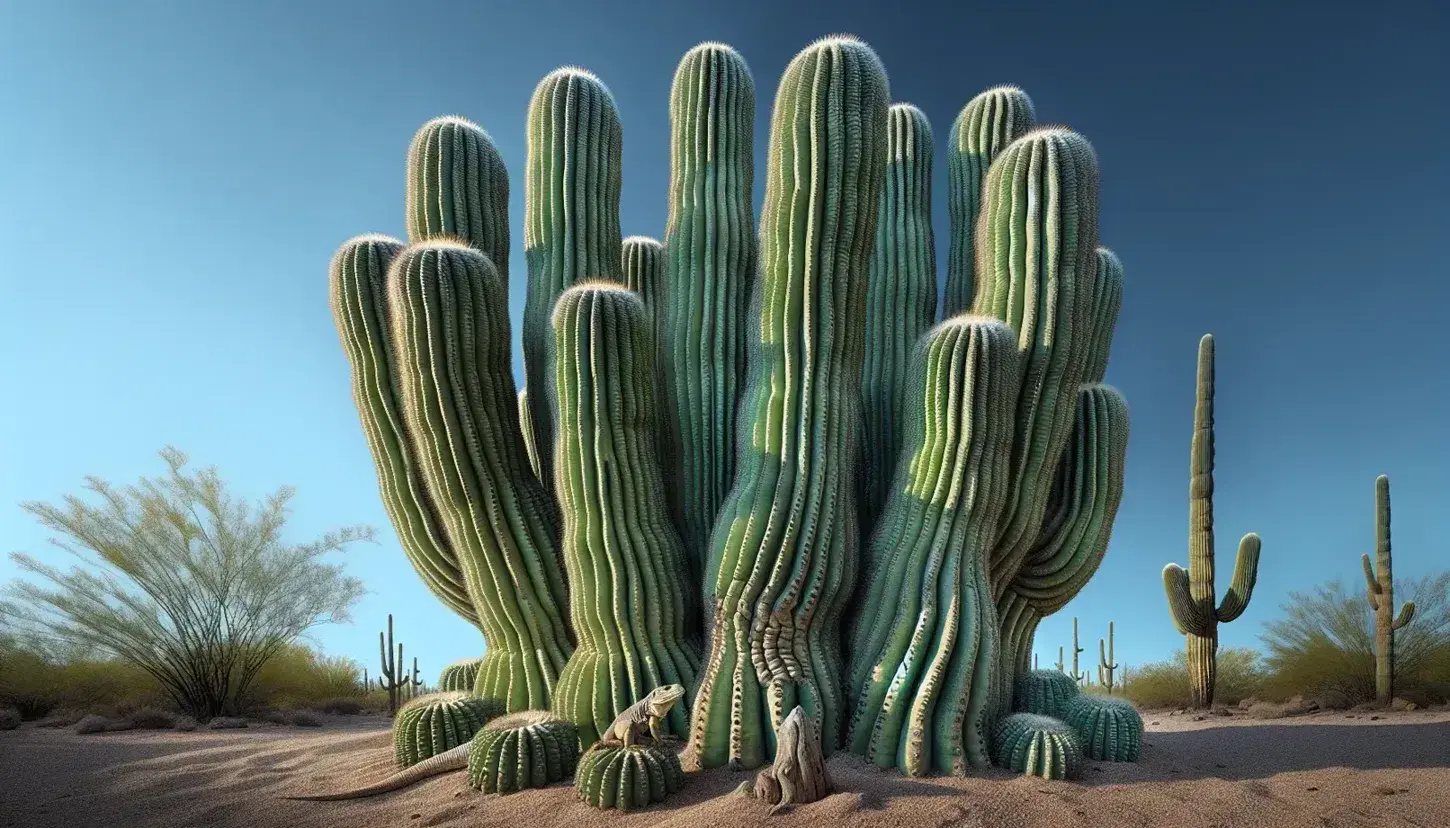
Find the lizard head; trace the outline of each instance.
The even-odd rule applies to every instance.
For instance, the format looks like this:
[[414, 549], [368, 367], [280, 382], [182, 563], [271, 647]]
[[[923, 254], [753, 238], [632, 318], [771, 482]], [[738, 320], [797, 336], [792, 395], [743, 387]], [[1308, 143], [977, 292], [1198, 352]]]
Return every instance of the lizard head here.
[[673, 707], [673, 705], [685, 695], [685, 690], [683, 686], [678, 684], [670, 684], [660, 686], [651, 691], [648, 697], [650, 707], [657, 715], [662, 715]]

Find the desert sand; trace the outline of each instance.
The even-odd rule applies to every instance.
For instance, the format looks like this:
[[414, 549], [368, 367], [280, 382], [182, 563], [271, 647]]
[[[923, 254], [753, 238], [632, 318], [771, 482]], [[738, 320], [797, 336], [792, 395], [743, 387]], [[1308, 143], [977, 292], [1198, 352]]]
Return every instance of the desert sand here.
[[1414, 711], [1378, 714], [1329, 712], [1272, 721], [1151, 713], [1141, 763], [1091, 763], [1080, 782], [1052, 782], [995, 771], [967, 779], [909, 780], [841, 754], [829, 761], [839, 792], [822, 801], [769, 817], [766, 806], [731, 791], [751, 775], [720, 770], [690, 775], [685, 787], [665, 804], [627, 815], [597, 811], [577, 801], [570, 786], [499, 796], [473, 792], [461, 772], [436, 777], [408, 789], [367, 799], [333, 802], [288, 801], [280, 796], [341, 790], [392, 772], [387, 719], [377, 716], [329, 717], [320, 731], [258, 725], [243, 731], [129, 732], [89, 735], [33, 727], [0, 733], [0, 828], [377, 828], [401, 826], [747, 826], [986, 826], [1008, 828], [1084, 826], [1303, 827], [1442, 828], [1450, 825], [1450, 712]]

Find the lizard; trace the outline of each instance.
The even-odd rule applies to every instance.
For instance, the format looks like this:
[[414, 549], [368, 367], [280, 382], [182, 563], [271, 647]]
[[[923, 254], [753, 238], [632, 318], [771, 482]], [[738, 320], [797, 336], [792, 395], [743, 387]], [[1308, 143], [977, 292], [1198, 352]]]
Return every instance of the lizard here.
[[685, 688], [678, 684], [667, 684], [655, 688], [634, 704], [622, 711], [601, 736], [600, 744], [630, 746], [637, 744], [647, 732], [657, 745], [661, 740], [660, 725], [673, 707], [685, 694]]
[[402, 770], [378, 782], [346, 791], [328, 794], [305, 796], [288, 796], [283, 798], [292, 800], [327, 801], [367, 797], [400, 789], [436, 775], [467, 768], [470, 742], [465, 743]]

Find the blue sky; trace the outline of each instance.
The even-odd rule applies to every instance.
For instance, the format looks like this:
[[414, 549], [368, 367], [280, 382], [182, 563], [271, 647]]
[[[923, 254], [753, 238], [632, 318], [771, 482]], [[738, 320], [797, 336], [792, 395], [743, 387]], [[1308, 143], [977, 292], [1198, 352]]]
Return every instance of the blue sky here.
[[93, 474], [121, 484], [165, 469], [155, 451], [172, 443], [255, 499], [285, 483], [299, 488], [290, 530], [298, 541], [353, 522], [376, 525], [382, 543], [355, 547], [348, 566], [370, 586], [352, 625], [321, 628], [323, 646], [375, 668], [377, 632], [394, 612], [398, 636], [431, 676], [447, 661], [478, 652], [480, 637], [427, 593], [402, 556], [383, 510], [327, 304], [326, 265], [339, 242], [367, 230], [402, 235], [404, 152], [414, 130], [433, 115], [460, 113], [493, 134], [512, 176], [514, 336], [523, 299], [522, 218], [525, 110], [536, 81], [560, 64], [584, 65], [612, 88], [624, 121], [623, 233], [661, 235], [668, 177], [668, 90], [678, 58], [697, 41], [722, 40], [741, 50], [757, 78], [758, 200], [774, 89], [790, 57], [817, 36], [858, 33], [883, 57], [894, 98], [922, 106], [937, 130], [936, 219], [939, 265], [946, 265], [945, 132], [957, 110], [980, 89], [1015, 82], [1032, 94], [1041, 120], [1071, 125], [1095, 143], [1102, 169], [1101, 238], [1125, 261], [1126, 292], [1108, 376], [1133, 406], [1127, 489], [1107, 560], [1080, 597], [1041, 627], [1037, 649], [1048, 662], [1080, 616], [1086, 650], [1114, 619], [1120, 664], [1160, 659], [1182, 644], [1168, 618], [1159, 575], [1166, 562], [1187, 563], [1187, 479], [1196, 341], [1207, 331], [1218, 337], [1218, 541], [1221, 590], [1240, 535], [1255, 530], [1265, 539], [1259, 586], [1245, 616], [1220, 630], [1224, 645], [1250, 645], [1290, 591], [1340, 577], [1359, 588], [1359, 554], [1373, 549], [1373, 477], [1392, 476], [1396, 573], [1408, 577], [1445, 567], [1450, 341], [1442, 326], [1450, 294], [1445, 244], [1450, 158], [1445, 149], [1450, 10], [1440, 1], [1363, 3], [996, 3], [558, 2], [81, 2], [22, 0], [0, 9], [0, 160], [0, 287], [0, 385], [0, 546], [60, 560], [20, 501], [58, 499]]

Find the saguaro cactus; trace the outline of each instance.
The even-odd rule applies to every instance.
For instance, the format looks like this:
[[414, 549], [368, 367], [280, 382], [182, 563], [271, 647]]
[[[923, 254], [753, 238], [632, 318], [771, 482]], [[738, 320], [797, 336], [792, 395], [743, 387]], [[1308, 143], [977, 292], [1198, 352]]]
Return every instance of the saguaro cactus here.
[[389, 266], [404, 247], [402, 241], [371, 233], [347, 241], [334, 255], [329, 270], [330, 305], [341, 342], [351, 367], [353, 397], [374, 462], [382, 500], [406, 556], [425, 585], [450, 609], [475, 626], [480, 624], [454, 549], [447, 539], [438, 505], [427, 489], [419, 459], [414, 455], [402, 409], [401, 392], [395, 371], [385, 283]]
[[685, 54], [674, 76], [670, 97], [671, 173], [665, 241], [668, 282], [659, 348], [663, 388], [661, 428], [674, 469], [669, 469], [671, 510], [690, 559], [694, 580], [699, 582], [714, 519], [734, 480], [736, 412], [746, 372], [746, 315], [754, 277], [757, 252], [753, 207], [755, 91], [750, 71], [738, 52], [721, 43], [702, 43]]
[[413, 673], [409, 673], [403, 668], [404, 660], [404, 645], [400, 643], [394, 644], [393, 629], [393, 616], [389, 613], [387, 622], [386, 641], [383, 632], [379, 632], [380, 654], [380, 669], [381, 675], [378, 679], [380, 687], [389, 694], [389, 716], [394, 715], [398, 710], [400, 700], [405, 700], [405, 691], [409, 691], [423, 682], [418, 678], [415, 657]]
[[984, 565], [1005, 501], [1019, 364], [1013, 331], [996, 320], [964, 315], [940, 324], [922, 339], [914, 358], [909, 410], [913, 417], [891, 496], [869, 550], [873, 573], [853, 635], [851, 685], [857, 704], [849, 735], [851, 749], [883, 767], [895, 765], [909, 775], [943, 772], [960, 773], [990, 764], [993, 667], [998, 656], [998, 629]]
[[437, 239], [457, 239], [487, 255], [494, 264], [502, 281], [507, 285], [510, 236], [508, 217], [509, 186], [505, 164], [488, 134], [472, 122], [454, 115], [432, 119], [417, 131], [408, 149], [406, 188], [406, 230], [410, 244]]
[[839, 621], [853, 588], [860, 543], [855, 503], [855, 472], [860, 449], [860, 397], [866, 281], [885, 166], [888, 84], [880, 60], [866, 44], [845, 36], [818, 41], [795, 56], [783, 75], [775, 103], [761, 231], [762, 261], [752, 299], [750, 369], [738, 422], [739, 462], [735, 484], [720, 510], [705, 571], [705, 619], [711, 645], [692, 716], [691, 744], [702, 766], [758, 767], [772, 751], [773, 731], [798, 703], [818, 728], [826, 751], [838, 744], [844, 715]]
[[530, 414], [527, 389], [521, 389], [518, 394], [518, 409], [521, 434], [530, 467], [536, 477], [540, 477], [542, 473], [539, 463], [539, 459]]
[[876, 239], [870, 268], [866, 320], [865, 366], [862, 379], [863, 410], [865, 415], [864, 466], [861, 476], [860, 511], [863, 531], [871, 531], [890, 491], [896, 462], [904, 440], [907, 417], [904, 408], [911, 357], [918, 339], [935, 321], [937, 281], [931, 216], [932, 131], [924, 112], [909, 104], [899, 103], [889, 108], [887, 140], [888, 166], [881, 194]]
[[1368, 601], [1375, 615], [1376, 697], [1377, 703], [1388, 704], [1394, 699], [1395, 657], [1394, 644], [1395, 632], [1412, 621], [1415, 611], [1414, 601], [1407, 601], [1402, 605], [1398, 617], [1394, 613], [1394, 594], [1391, 540], [1391, 511], [1389, 481], [1388, 476], [1380, 475], [1375, 482], [1376, 508], [1376, 563], [1372, 563], [1368, 554], [1361, 556], [1366, 580]]
[[1185, 635], [1190, 686], [1191, 706], [1205, 709], [1212, 704], [1216, 677], [1217, 625], [1235, 620], [1248, 605], [1256, 579], [1261, 546], [1259, 535], [1249, 533], [1241, 539], [1230, 587], [1222, 602], [1215, 606], [1213, 493], [1214, 447], [1214, 339], [1207, 334], [1199, 341], [1195, 427], [1191, 455], [1189, 570], [1170, 563], [1162, 572], [1171, 616], [1179, 632]]
[[429, 491], [452, 508], [443, 511], [450, 543], [456, 550], [488, 644], [476, 686], [478, 694], [503, 700], [508, 711], [547, 708], [556, 679], [574, 645], [566, 624], [567, 596], [552, 507], [535, 476], [529, 471], [517, 418], [517, 395], [510, 366], [507, 297], [494, 264], [481, 253], [460, 243], [436, 241], [411, 246], [394, 261], [388, 284], [398, 368], [414, 452], [422, 461]]
[[1109, 631], [1106, 641], [1106, 650], [1104, 646], [1104, 640], [1100, 638], [1099, 645], [1099, 653], [1100, 657], [1098, 666], [1099, 684], [1104, 685], [1111, 696], [1114, 686], [1114, 672], [1118, 667], [1114, 657], [1113, 645], [1114, 633], [1114, 624], [1110, 620]]
[[537, 85], [528, 109], [525, 199], [525, 254], [529, 271], [522, 334], [527, 389], [533, 390], [528, 403], [544, 490], [554, 492], [554, 420], [551, 312], [561, 293], [579, 281], [597, 279], [621, 282], [622, 242], [620, 224], [622, 130], [613, 96], [598, 78], [582, 69], [565, 67], [550, 73]]
[[[582, 747], [594, 743], [622, 710], [661, 684], [694, 685], [700, 659], [698, 643], [687, 639], [686, 617], [697, 610], [683, 546], [670, 520], [655, 444], [654, 366], [649, 315], [638, 295], [620, 285], [584, 282], [562, 294], [553, 315], [558, 410], [557, 489], [564, 517], [563, 550], [574, 602], [571, 615], [579, 644], [560, 677], [552, 710], [577, 724]], [[687, 733], [684, 705], [676, 705], [670, 713], [670, 729], [682, 736]]]
[[948, 159], [949, 192], [948, 203], [952, 233], [942, 314], [947, 318], [973, 307], [977, 261], [975, 230], [983, 199], [984, 183], [991, 164], [998, 154], [1014, 141], [1034, 128], [1036, 119], [1031, 99], [1021, 89], [1011, 85], [994, 87], [979, 94], [967, 103], [953, 123], [950, 132]]

